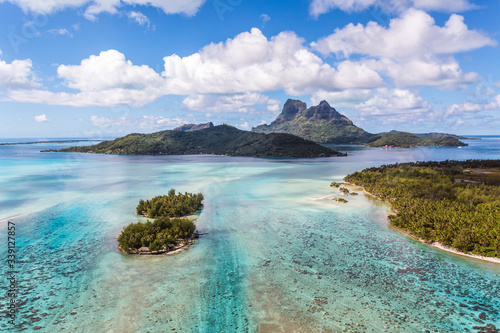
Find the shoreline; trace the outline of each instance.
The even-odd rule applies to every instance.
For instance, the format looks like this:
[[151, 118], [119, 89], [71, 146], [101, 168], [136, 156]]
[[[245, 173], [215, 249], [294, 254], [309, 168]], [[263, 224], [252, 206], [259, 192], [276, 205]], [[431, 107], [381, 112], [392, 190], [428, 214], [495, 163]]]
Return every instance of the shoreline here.
[[23, 215], [21, 214], [16, 214], [18, 215], [14, 215], [1, 219], [0, 220], [0, 224], [7, 222], [9, 222], [9, 220], [17, 218]]
[[126, 254], [131, 255], [171, 255], [179, 253], [186, 250], [192, 245], [194, 244], [194, 239], [199, 237], [200, 233], [195, 234], [194, 232], [189, 239], [186, 242], [175, 247], [171, 250], [161, 250], [149, 252], [136, 252], [124, 251], [119, 245], [118, 247], [120, 251]]
[[[420, 238], [413, 235], [407, 231], [392, 225], [388, 220], [389, 225], [396, 230], [403, 233], [413, 239], [421, 243], [446, 252], [478, 260], [480, 260], [498, 264], [500, 264], [500, 258], [494, 257], [487, 257], [479, 255], [465, 253], [451, 247], [445, 245], [438, 242], [431, 242]], [[363, 190], [363, 194], [367, 195], [385, 203], [389, 206], [393, 214], [397, 214], [399, 212], [394, 209], [390, 202], [379, 197], [367, 191], [364, 186], [353, 184], [348, 182], [344, 182], [344, 184], [361, 187]]]

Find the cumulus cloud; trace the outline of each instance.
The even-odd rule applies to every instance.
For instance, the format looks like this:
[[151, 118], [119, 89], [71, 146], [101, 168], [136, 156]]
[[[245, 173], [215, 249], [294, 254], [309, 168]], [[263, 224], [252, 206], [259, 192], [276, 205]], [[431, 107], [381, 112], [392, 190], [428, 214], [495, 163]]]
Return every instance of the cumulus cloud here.
[[234, 113], [257, 114], [269, 113], [273, 114], [279, 111], [279, 107], [280, 101], [272, 99], [267, 96], [257, 93], [243, 93], [245, 94], [227, 95], [202, 95], [190, 96], [184, 99], [182, 103], [182, 106], [190, 110], [201, 112], [211, 112], [218, 113], [222, 112], [227, 113]]
[[467, 0], [382, 0], [312, 0], [309, 9], [310, 14], [315, 17], [333, 10], [337, 9], [348, 12], [356, 12], [365, 10], [371, 7], [390, 12], [398, 12], [403, 11], [409, 8], [414, 8], [432, 11], [447, 12], [460, 12], [476, 8], [476, 6]]
[[451, 54], [473, 50], [486, 46], [496, 46], [496, 42], [484, 34], [475, 30], [469, 30], [464, 21], [464, 16], [452, 14], [443, 27], [438, 26], [430, 15], [422, 11], [413, 9], [406, 12], [399, 18], [392, 19], [388, 28], [384, 27], [375, 22], [369, 22], [365, 27], [361, 24], [354, 25], [352, 23], [341, 29], [336, 29], [334, 33], [311, 44], [314, 48], [324, 54], [332, 53], [346, 57], [353, 54], [362, 54], [374, 57], [403, 58], [433, 54]]
[[45, 114], [43, 114], [41, 115], [35, 116], [34, 118], [36, 122], [48, 122], [50, 121]]
[[206, 0], [185, 0], [181, 1], [175, 0], [90, 0], [46, 0], [42, 1], [36, 0], [0, 0], [0, 2], [10, 2], [20, 7], [26, 12], [30, 11], [35, 13], [48, 14], [70, 8], [77, 8], [86, 7], [84, 14], [85, 18], [92, 20], [96, 20], [98, 15], [102, 13], [107, 13], [114, 14], [118, 12], [118, 9], [124, 5], [139, 5], [155, 7], [160, 9], [167, 14], [183, 14], [191, 16], [196, 14], [198, 10]]
[[407, 90], [395, 89], [378, 89], [370, 99], [357, 105], [355, 109], [359, 110], [362, 114], [369, 115], [383, 115], [390, 114], [423, 113], [431, 111], [432, 109], [431, 105], [422, 98]]
[[167, 90], [179, 94], [188, 94], [194, 92], [200, 94], [217, 94], [272, 91], [284, 89], [288, 94], [298, 95], [321, 89], [332, 91], [350, 88], [370, 88], [382, 86], [383, 82], [378, 73], [363, 64], [347, 61], [341, 62], [336, 69], [327, 64], [303, 45], [304, 41], [292, 32], [283, 32], [268, 40], [259, 29], [254, 28], [249, 32], [244, 32], [223, 43], [211, 44], [201, 49], [198, 53], [182, 58], [176, 55], [165, 57], [165, 69], [162, 74], [166, 79]]
[[138, 66], [133, 65], [131, 61], [125, 59], [123, 54], [115, 50], [102, 51], [98, 56], [93, 55], [86, 59], [82, 60], [80, 65], [62, 65], [57, 68], [58, 77], [64, 79], [68, 87], [84, 91], [99, 91], [113, 89], [144, 90], [150, 87], [158, 86], [162, 84], [162, 78], [152, 69], [145, 65]]
[[336, 29], [334, 33], [315, 42], [311, 43], [311, 47], [325, 55], [332, 53], [339, 58], [345, 58], [355, 54], [367, 56], [372, 59], [363, 61], [367, 67], [392, 78], [398, 86], [407, 87], [423, 85], [438, 87], [444, 89], [457, 89], [460, 85], [478, 81], [480, 77], [475, 73], [464, 73], [453, 56], [454, 53], [469, 51], [488, 46], [496, 46], [496, 42], [481, 32], [470, 30], [464, 22], [464, 18], [453, 13], [443, 27], [437, 26], [433, 18], [428, 14], [419, 10], [412, 9], [407, 11], [399, 18], [392, 19], [388, 27], [384, 27], [374, 22], [369, 22], [366, 26], [350, 24], [341, 29]]
[[[251, 129], [250, 128], [250, 126], [247, 121], [244, 121], [244, 123], [239, 125], [239, 127], [245, 130]], [[243, 120], [245, 119], [240, 119]]]
[[128, 117], [110, 118], [100, 117], [93, 115], [91, 118], [91, 122], [94, 126], [102, 128], [121, 127], [128, 127], [139, 128], [147, 130], [152, 130], [165, 129], [171, 127], [176, 127], [189, 122], [178, 117], [171, 119], [160, 116], [148, 115], [144, 115], [138, 118]]
[[29, 58], [25, 60], [15, 60], [10, 63], [0, 60], [0, 89], [32, 89], [36, 88], [40, 86], [40, 84], [36, 82], [35, 76], [32, 70], [32, 62]]
[[348, 90], [340, 92], [319, 92], [313, 95], [311, 99], [312, 103], [315, 104], [322, 100], [326, 100], [331, 104], [337, 107], [349, 108], [358, 112], [362, 118], [383, 116], [386, 123], [390, 123], [403, 122], [430, 114], [434, 110], [429, 102], [425, 100], [416, 93], [408, 90], [398, 89], [381, 88], [373, 90]]
[[459, 103], [454, 104], [447, 107], [445, 114], [448, 116], [461, 116], [465, 114], [477, 113], [483, 111], [500, 111], [500, 95], [496, 95], [492, 100], [487, 100], [480, 103], [471, 102]]
[[163, 86], [164, 82], [160, 75], [146, 65], [139, 66], [133, 65], [123, 54], [115, 50], [108, 50], [92, 56], [81, 61], [80, 65], [60, 65], [57, 70], [58, 76], [67, 87], [78, 90], [76, 93], [58, 92], [32, 88], [40, 87], [28, 79], [31, 74], [31, 60], [14, 62], [9, 67], [0, 62], [0, 75], [3, 67], [10, 69], [11, 80], [3, 84], [2, 80], [8, 79], [10, 75], [0, 76], [0, 87], [7, 86], [7, 99], [13, 101], [47, 104], [51, 105], [88, 106], [110, 106], [131, 105], [139, 107], [154, 101], [164, 94]]

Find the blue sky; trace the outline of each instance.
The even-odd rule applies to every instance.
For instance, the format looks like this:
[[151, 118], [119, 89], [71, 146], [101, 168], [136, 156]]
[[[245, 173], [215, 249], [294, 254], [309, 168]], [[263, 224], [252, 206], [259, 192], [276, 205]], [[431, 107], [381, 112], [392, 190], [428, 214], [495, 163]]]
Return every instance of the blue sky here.
[[375, 133], [394, 129], [416, 132], [440, 131], [461, 134], [500, 134], [500, 54], [498, 44], [500, 37], [500, 0], [306, 0], [296, 1], [200, 0], [93, 0], [0, 0], [0, 111], [0, 137], [115, 137], [134, 132], [152, 132], [176, 127], [184, 123], [227, 123], [245, 130], [275, 119], [287, 98], [301, 99], [311, 106], [325, 100], [363, 129]]

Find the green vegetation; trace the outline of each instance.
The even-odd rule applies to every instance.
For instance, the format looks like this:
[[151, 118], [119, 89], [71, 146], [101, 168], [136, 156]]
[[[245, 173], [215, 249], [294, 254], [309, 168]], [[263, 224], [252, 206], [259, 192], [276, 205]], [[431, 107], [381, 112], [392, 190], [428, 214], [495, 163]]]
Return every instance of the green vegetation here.
[[355, 196], [359, 194], [356, 192], [351, 192], [350, 195]]
[[464, 252], [493, 257], [500, 257], [500, 160], [470, 160], [462, 162], [453, 161], [437, 162], [425, 162], [388, 165], [368, 169], [348, 175], [344, 180], [364, 187], [369, 192], [389, 202], [397, 213], [389, 217], [392, 224], [426, 241], [436, 241]]
[[186, 218], [181, 219], [177, 218], [171, 219], [167, 217], [155, 218], [153, 222], [149, 221], [142, 223], [131, 224], [124, 228], [118, 238], [118, 242], [121, 249], [128, 253], [134, 253], [142, 247], [147, 247], [150, 251], [167, 250], [173, 248], [178, 242], [185, 241], [191, 237], [196, 227], [193, 221]]
[[372, 137], [373, 135], [354, 125], [351, 120], [341, 114], [329, 105], [326, 101], [322, 101], [319, 105], [308, 108], [306, 104], [298, 100], [289, 99], [285, 104], [281, 113], [271, 124], [258, 126], [252, 129], [253, 132], [262, 133], [289, 133], [314, 142], [333, 144], [362, 144]]
[[166, 216], [167, 217], [180, 217], [192, 214], [198, 211], [202, 205], [202, 202], [204, 198], [202, 193], [194, 194], [185, 192], [176, 194], [175, 189], [171, 189], [168, 193], [168, 195], [158, 196], [155, 197], [150, 200], [140, 200], [138, 205], [136, 208], [137, 215], [143, 215], [147, 217], [153, 218]]
[[343, 203], [348, 203], [348, 200], [347, 200], [343, 198], [342, 198], [335, 197], [331, 199], [334, 201], [335, 201]]
[[339, 188], [342, 184], [343, 183], [333, 182], [330, 184], [330, 188], [331, 187]]
[[342, 193], [345, 194], [349, 194], [349, 190], [347, 188], [343, 187], [342, 187], [338, 190]]
[[90, 146], [72, 147], [59, 150], [59, 152], [73, 152], [107, 154], [142, 155], [159, 155], [210, 154], [236, 156], [263, 157], [301, 157], [299, 158], [334, 156], [344, 156], [345, 154], [337, 152], [331, 149], [289, 134], [264, 134], [245, 131], [226, 125], [222, 125], [191, 131], [174, 131], [170, 130], [147, 134], [131, 134], [124, 137]]
[[436, 136], [421, 136], [406, 132], [398, 132], [394, 131], [389, 133], [377, 134], [366, 143], [367, 146], [374, 147], [380, 147], [389, 146], [405, 148], [420, 146], [467, 146], [467, 144], [459, 140], [458, 137], [452, 135]]

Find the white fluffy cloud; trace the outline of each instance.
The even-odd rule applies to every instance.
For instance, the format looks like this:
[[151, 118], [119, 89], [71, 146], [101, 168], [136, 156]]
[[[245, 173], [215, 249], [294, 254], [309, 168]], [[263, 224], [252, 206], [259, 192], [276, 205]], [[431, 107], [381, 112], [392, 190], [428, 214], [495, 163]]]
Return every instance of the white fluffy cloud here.
[[25, 60], [15, 60], [10, 63], [0, 60], [0, 89], [33, 89], [40, 86], [40, 84], [36, 82], [35, 76], [32, 70], [32, 62], [29, 58]]
[[156, 7], [162, 10], [167, 14], [185, 14], [190, 16], [194, 15], [206, 0], [184, 0], [182, 1], [174, 0], [88, 0], [5, 0], [0, 0], [0, 2], [9, 2], [21, 7], [25, 12], [30, 11], [43, 14], [48, 14], [70, 8], [75, 8], [86, 7], [84, 15], [88, 20], [97, 20], [96, 15], [104, 12], [114, 14], [118, 12], [118, 9], [124, 5], [139, 5]]
[[[151, 68], [145, 65], [139, 66], [134, 65], [121, 53], [115, 50], [109, 50], [83, 60], [80, 65], [62, 65], [57, 68], [58, 77], [62, 79], [67, 87], [78, 90], [76, 93], [56, 92], [45, 90], [27, 89], [34, 88], [34, 83], [28, 80], [30, 73], [31, 61], [27, 60], [19, 63], [13, 62], [10, 76], [15, 77], [5, 84], [1, 84], [9, 75], [0, 76], [0, 87], [5, 86], [9, 89], [7, 93], [8, 99], [14, 101], [55, 105], [84, 106], [110, 106], [131, 105], [139, 107], [152, 102], [167, 93], [163, 90], [164, 82], [163, 78]], [[0, 62], [0, 75], [2, 72], [2, 62]]]
[[[299, 95], [313, 92], [318, 90], [327, 91], [362, 88], [370, 89], [384, 86], [384, 82], [378, 73], [365, 64], [346, 60], [337, 64], [336, 68], [329, 65], [303, 45], [303, 40], [290, 32], [284, 32], [270, 39], [264, 36], [259, 29], [254, 28], [249, 32], [245, 32], [223, 42], [206, 46], [196, 53], [182, 58], [174, 54], [164, 58], [164, 70], [161, 75], [146, 65], [135, 65], [121, 53], [115, 50], [109, 50], [82, 60], [79, 65], [60, 65], [57, 70], [58, 76], [68, 88], [78, 90], [74, 93], [40, 90], [31, 93], [25, 90], [9, 91], [8, 95], [11, 100], [38, 103], [83, 106], [113, 106], [129, 104], [136, 106], [142, 106], [164, 95], [188, 95], [184, 102], [185, 107], [193, 109], [204, 107], [215, 113], [221, 110], [252, 113], [259, 110], [250, 106], [252, 102], [263, 105], [269, 111], [275, 111], [277, 103], [259, 94], [268, 91], [284, 90], [290, 95]], [[219, 95], [215, 97], [204, 96], [209, 94]]]
[[374, 90], [348, 90], [340, 92], [335, 92], [331, 93], [325, 92], [319, 92], [313, 95], [311, 99], [315, 105], [321, 100], [326, 100], [331, 104], [340, 107], [350, 108], [359, 112], [364, 117], [371, 116], [408, 114], [427, 113], [432, 111], [431, 105], [425, 100], [415, 93], [408, 90], [398, 89], [381, 88]]
[[99, 91], [113, 89], [144, 90], [151, 87], [161, 86], [162, 82], [162, 78], [152, 69], [146, 65], [138, 66], [134, 65], [121, 53], [115, 50], [102, 51], [97, 57], [93, 55], [86, 59], [82, 60], [80, 65], [62, 65], [58, 67], [57, 72], [59, 77], [65, 80], [68, 87], [84, 91]]
[[476, 49], [486, 46], [495, 46], [496, 42], [483, 33], [473, 30], [469, 30], [464, 21], [464, 16], [452, 14], [443, 27], [438, 26], [430, 15], [420, 10], [409, 10], [399, 18], [392, 19], [388, 28], [384, 27], [375, 22], [369, 22], [365, 27], [361, 24], [353, 25], [352, 23], [341, 29], [336, 29], [333, 34], [321, 39], [311, 45], [323, 54], [334, 53], [345, 57], [354, 54], [362, 54], [374, 57], [399, 58], [404, 58], [434, 54], [452, 54]]
[[482, 111], [500, 111], [500, 95], [498, 95], [494, 97], [493, 96], [493, 100], [488, 100], [481, 103], [468, 102], [462, 103], [458, 103], [451, 105], [446, 108], [446, 116], [461, 116], [465, 114], [476, 113]]
[[475, 8], [476, 6], [467, 0], [386, 0], [312, 0], [309, 9], [310, 14], [315, 17], [335, 9], [339, 9], [343, 11], [350, 12], [362, 11], [372, 7], [379, 8], [386, 11], [393, 12], [403, 11], [409, 8], [414, 8], [433, 11], [448, 12], [459, 12], [469, 10]]
[[41, 115], [35, 116], [34, 118], [36, 122], [48, 122], [50, 121], [45, 114], [43, 114]]
[[95, 116], [91, 116], [91, 121], [94, 126], [102, 128], [119, 127], [128, 127], [139, 128], [148, 130], [152, 130], [165, 129], [174, 126], [179, 126], [188, 122], [178, 117], [172, 119], [161, 117], [162, 116], [144, 115], [139, 118], [128, 117], [110, 118], [100, 117], [93, 115]]
[[437, 26], [433, 18], [428, 14], [419, 10], [412, 9], [407, 11], [399, 18], [392, 19], [388, 28], [384, 27], [374, 22], [369, 22], [366, 26], [350, 24], [341, 29], [336, 29], [334, 33], [311, 44], [313, 48], [325, 55], [332, 53], [336, 54], [340, 59], [356, 54], [370, 57], [373, 59], [363, 61], [366, 66], [392, 78], [397, 85], [402, 87], [419, 86], [432, 86], [444, 89], [455, 89], [461, 85], [477, 81], [480, 77], [475, 73], [464, 73], [452, 55], [456, 53], [474, 50], [486, 46], [495, 46], [496, 42], [484, 34], [468, 28], [462, 16], [452, 14], [443, 27]]
[[183, 100], [182, 105], [183, 106], [190, 110], [201, 112], [209, 112], [218, 113], [222, 112], [227, 113], [236, 113], [255, 114], [270, 113], [275, 114], [279, 109], [280, 100], [271, 99], [267, 96], [257, 93], [243, 93], [245, 94], [227, 95], [201, 95], [189, 96]]
[[165, 57], [165, 71], [161, 74], [166, 77], [167, 90], [173, 93], [182, 94], [196, 93], [201, 94], [216, 94], [270, 91], [284, 89], [288, 94], [297, 95], [320, 89], [332, 91], [350, 88], [373, 88], [383, 85], [382, 78], [373, 70], [362, 64], [349, 61], [340, 62], [336, 69], [327, 64], [321, 59], [303, 46], [303, 40], [291, 32], [283, 32], [268, 40], [259, 29], [254, 28], [249, 32], [245, 32], [238, 35], [233, 39], [229, 39], [224, 43], [210, 44], [191, 56], [181, 58], [176, 55]]
[[372, 97], [366, 101], [356, 106], [356, 107], [362, 114], [367, 115], [405, 114], [410, 113], [414, 114], [417, 113], [423, 113], [431, 111], [432, 109], [431, 105], [426, 101], [408, 90], [394, 89], [387, 89], [383, 88], [376, 91]]

